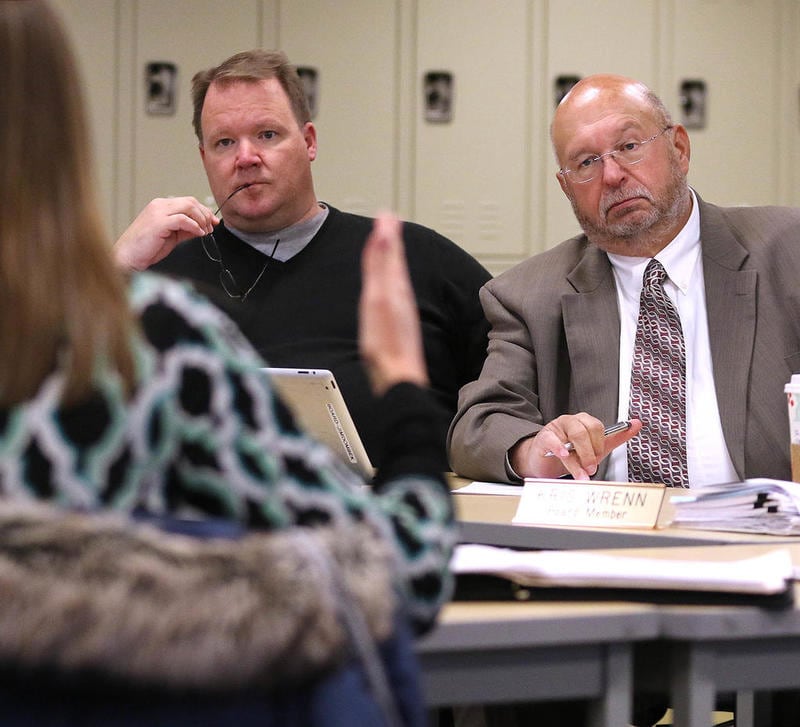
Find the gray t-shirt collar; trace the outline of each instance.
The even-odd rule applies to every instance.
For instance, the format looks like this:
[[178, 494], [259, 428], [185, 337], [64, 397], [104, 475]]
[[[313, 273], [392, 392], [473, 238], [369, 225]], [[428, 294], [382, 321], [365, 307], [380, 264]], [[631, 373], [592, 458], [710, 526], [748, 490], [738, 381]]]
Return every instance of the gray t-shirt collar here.
[[243, 232], [226, 224], [229, 231], [264, 254], [283, 262], [287, 261], [302, 251], [316, 234], [328, 216], [329, 210], [325, 203], [319, 202], [320, 211], [310, 218], [277, 231], [268, 233], [255, 233]]

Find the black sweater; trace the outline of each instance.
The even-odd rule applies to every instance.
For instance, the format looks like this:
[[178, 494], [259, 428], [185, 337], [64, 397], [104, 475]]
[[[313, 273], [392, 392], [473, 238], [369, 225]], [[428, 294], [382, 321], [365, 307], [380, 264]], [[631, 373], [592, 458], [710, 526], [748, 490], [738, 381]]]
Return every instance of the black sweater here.
[[[358, 303], [361, 286], [360, 257], [372, 224], [372, 219], [330, 209], [327, 219], [306, 248], [286, 262], [272, 260], [257, 285], [243, 302], [226, 296], [219, 283], [220, 266], [207, 257], [198, 238], [185, 242], [153, 269], [193, 280], [200, 290], [222, 307], [271, 366], [321, 368], [333, 370], [373, 463], [378, 464], [383, 443], [374, 400], [358, 352]], [[455, 414], [459, 388], [479, 375], [486, 352], [488, 326], [478, 299], [478, 290], [491, 276], [473, 257], [449, 240], [420, 224], [404, 223], [403, 233], [410, 275], [419, 306], [426, 357], [432, 389], [449, 419]], [[214, 232], [224, 263], [244, 291], [249, 288], [263, 269], [267, 257], [232, 234], [222, 223]]]

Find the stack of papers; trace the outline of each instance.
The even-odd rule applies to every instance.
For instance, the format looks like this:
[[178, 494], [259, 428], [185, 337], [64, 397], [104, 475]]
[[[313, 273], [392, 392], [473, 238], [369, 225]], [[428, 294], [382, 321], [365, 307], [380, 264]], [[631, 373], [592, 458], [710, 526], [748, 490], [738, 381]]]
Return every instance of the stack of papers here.
[[800, 535], [800, 484], [787, 481], [759, 478], [695, 489], [681, 490], [672, 494], [670, 502], [674, 512], [670, 524], [676, 527], [783, 535]]

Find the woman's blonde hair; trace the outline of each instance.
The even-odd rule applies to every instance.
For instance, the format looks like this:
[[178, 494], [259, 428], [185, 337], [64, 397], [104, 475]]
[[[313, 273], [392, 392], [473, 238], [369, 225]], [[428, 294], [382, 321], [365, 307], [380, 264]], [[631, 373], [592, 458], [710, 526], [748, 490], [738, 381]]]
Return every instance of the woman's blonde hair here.
[[66, 371], [65, 403], [75, 401], [88, 393], [99, 361], [120, 372], [129, 389], [133, 382], [133, 357], [130, 345], [133, 318], [128, 306], [123, 277], [114, 265], [97, 206], [86, 118], [76, 63], [60, 21], [44, 0], [0, 0], [0, 149], [0, 389], [0, 405], [8, 406], [31, 397], [55, 368], [61, 365]]

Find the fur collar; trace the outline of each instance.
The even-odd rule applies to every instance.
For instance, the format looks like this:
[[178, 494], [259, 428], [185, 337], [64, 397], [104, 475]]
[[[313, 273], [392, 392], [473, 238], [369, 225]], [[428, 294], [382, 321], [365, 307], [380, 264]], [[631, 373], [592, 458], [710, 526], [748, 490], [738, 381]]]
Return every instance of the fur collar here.
[[388, 637], [396, 604], [392, 589], [392, 560], [387, 545], [366, 527], [297, 529], [262, 534], [250, 533], [239, 539], [203, 539], [171, 534], [110, 514], [68, 514], [41, 504], [20, 506], [0, 502], [0, 664], [18, 669], [45, 669], [59, 674], [94, 673], [126, 684], [157, 685], [169, 688], [270, 689], [308, 679], [339, 663], [347, 653], [347, 638], [337, 609], [342, 607], [338, 578], [362, 609], [373, 639]]

